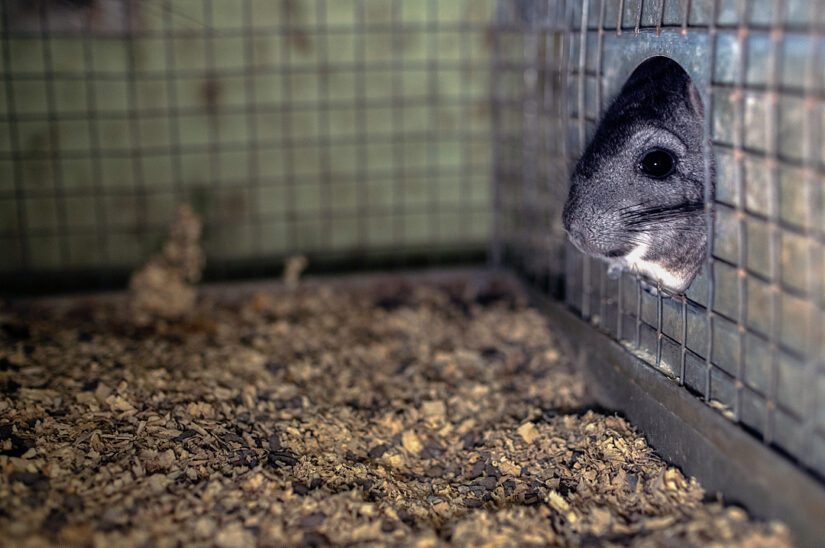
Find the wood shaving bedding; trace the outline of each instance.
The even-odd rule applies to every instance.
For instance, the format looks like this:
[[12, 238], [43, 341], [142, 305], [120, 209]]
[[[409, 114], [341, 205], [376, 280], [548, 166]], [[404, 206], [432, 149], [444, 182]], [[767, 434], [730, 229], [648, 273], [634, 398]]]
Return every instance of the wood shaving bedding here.
[[708, 500], [699, 484], [663, 462], [625, 419], [593, 409], [583, 381], [537, 311], [496, 285], [383, 283], [354, 290], [322, 285], [260, 292], [233, 300], [202, 299], [181, 320], [135, 318], [131, 308], [103, 302], [52, 309], [6, 311], [0, 325], [0, 544], [19, 546], [64, 544], [81, 546], [210, 545], [225, 547], [347, 544], [427, 546], [620, 545], [709, 545], [778, 546], [791, 544], [784, 526], [751, 521], [743, 510]]

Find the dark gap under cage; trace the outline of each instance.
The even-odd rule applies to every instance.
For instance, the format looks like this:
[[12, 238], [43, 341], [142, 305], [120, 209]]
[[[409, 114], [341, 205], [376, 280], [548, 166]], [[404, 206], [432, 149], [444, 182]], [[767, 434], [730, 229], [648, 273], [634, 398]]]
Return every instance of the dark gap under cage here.
[[[816, 545], [825, 534], [825, 217], [823, 209], [825, 98], [825, 7], [801, 0], [242, 0], [5, 1], [0, 4], [0, 295], [0, 416], [0, 496], [13, 510], [0, 512], [0, 531], [48, 543], [194, 541], [226, 545], [377, 542], [494, 543], [618, 543], [789, 542], [782, 526], [752, 521], [736, 504], [755, 518], [783, 520], [799, 545]], [[703, 189], [697, 208], [710, 212], [702, 270], [683, 294], [583, 254], [569, 240], [561, 219], [572, 175], [615, 97], [645, 60], [672, 59], [687, 73], [702, 103]], [[109, 512], [93, 510], [105, 494], [114, 497]], [[196, 490], [201, 503], [183, 502], [183, 487]]]

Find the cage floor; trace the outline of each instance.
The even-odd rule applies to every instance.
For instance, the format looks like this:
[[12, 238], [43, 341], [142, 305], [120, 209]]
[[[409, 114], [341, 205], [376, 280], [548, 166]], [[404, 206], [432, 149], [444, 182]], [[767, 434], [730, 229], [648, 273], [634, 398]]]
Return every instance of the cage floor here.
[[449, 281], [385, 276], [355, 283], [308, 283], [289, 290], [281, 286], [206, 293], [188, 320], [135, 324], [124, 296], [62, 301], [31, 307], [7, 306], [0, 323], [0, 545], [74, 544], [103, 546], [216, 544], [222, 546], [377, 543], [419, 545], [496, 545], [609, 543], [642, 545], [789, 544], [784, 526], [751, 521], [742, 510], [707, 500], [699, 484], [663, 462], [625, 419], [592, 410], [584, 382], [543, 320], [511, 285], [490, 278], [459, 276]]

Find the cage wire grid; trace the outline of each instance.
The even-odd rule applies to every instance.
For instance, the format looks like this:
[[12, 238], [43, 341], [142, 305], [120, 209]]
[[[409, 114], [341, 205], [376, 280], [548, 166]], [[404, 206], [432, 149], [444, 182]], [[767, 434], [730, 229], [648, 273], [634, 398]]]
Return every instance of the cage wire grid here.
[[[825, 328], [823, 318], [825, 217], [822, 208], [823, 160], [822, 128], [825, 121], [823, 66], [825, 11], [819, 2], [783, 1], [590, 0], [583, 2], [499, 2], [494, 63], [495, 217], [494, 257], [513, 266], [551, 295], [562, 298], [575, 313], [615, 339], [644, 362], [667, 375], [769, 445], [822, 478], [825, 474]], [[706, 166], [716, 165], [716, 194], [707, 198], [715, 213], [709, 228], [711, 245], [705, 270], [684, 296], [658, 297], [645, 292], [631, 274], [611, 281], [602, 262], [585, 257], [567, 243], [559, 221], [570, 170], [586, 145], [609, 101], [641, 59], [657, 55], [673, 57], [685, 67], [701, 90], [706, 110], [706, 131], [713, 159]]]
[[490, 193], [489, 33], [493, 0], [420, 1], [398, 0], [246, 0], [231, 3], [206, 0], [95, 0], [83, 3], [2, 1], [0, 137], [0, 274], [6, 287], [23, 285], [37, 291], [50, 284], [82, 287], [117, 283], [158, 246], [177, 202], [189, 201], [205, 216], [205, 243], [211, 277], [277, 271], [281, 258], [303, 252], [315, 265], [406, 264], [421, 260], [481, 259], [489, 241]]

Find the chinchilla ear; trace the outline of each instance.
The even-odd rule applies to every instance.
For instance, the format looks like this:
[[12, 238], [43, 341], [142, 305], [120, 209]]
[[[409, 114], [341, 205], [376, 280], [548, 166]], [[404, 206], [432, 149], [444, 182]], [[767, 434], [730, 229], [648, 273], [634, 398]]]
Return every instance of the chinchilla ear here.
[[687, 81], [689, 103], [696, 115], [700, 117], [704, 117], [704, 105], [701, 97], [697, 87], [693, 83], [693, 82], [689, 80]]

